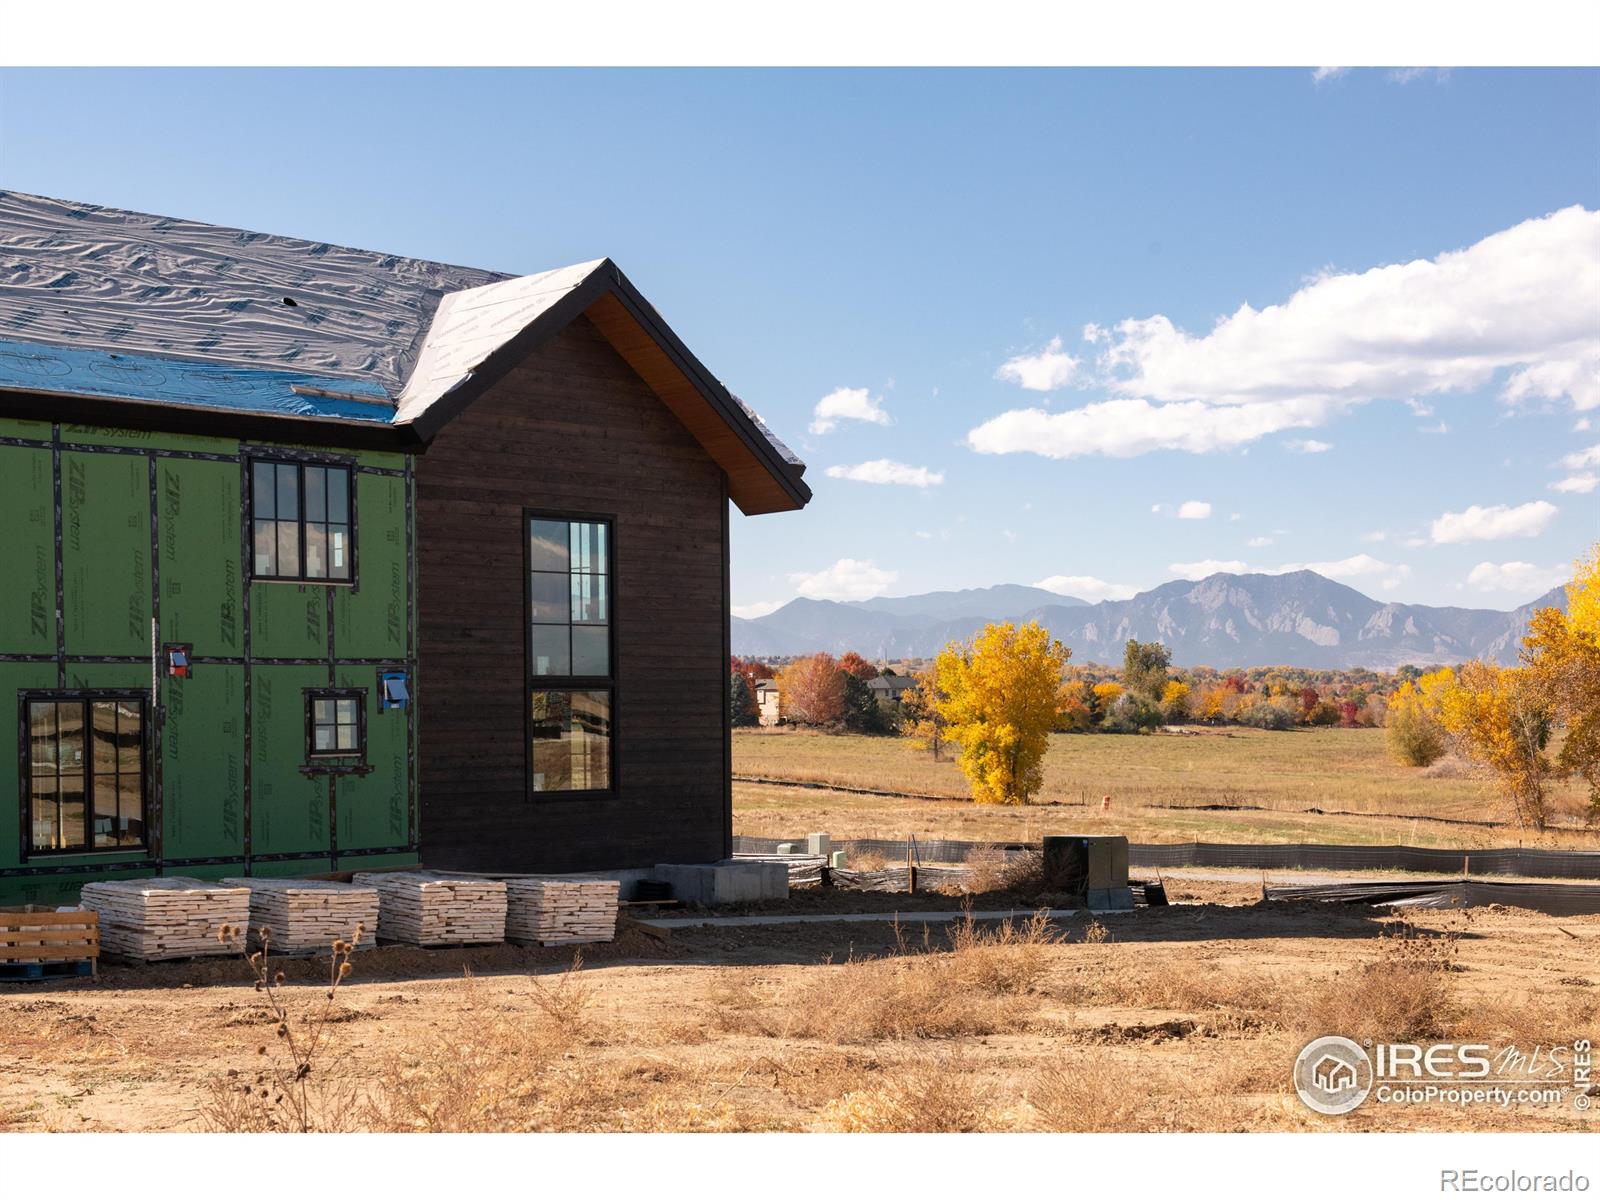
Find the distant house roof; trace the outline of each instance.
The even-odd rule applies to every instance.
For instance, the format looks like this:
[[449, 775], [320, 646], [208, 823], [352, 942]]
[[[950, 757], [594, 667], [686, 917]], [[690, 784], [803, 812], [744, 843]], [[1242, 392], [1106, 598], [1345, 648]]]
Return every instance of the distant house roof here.
[[749, 408], [705, 369], [610, 259], [602, 259], [523, 277], [13, 192], [0, 192], [0, 408], [11, 412], [23, 396], [36, 416], [40, 397], [56, 398], [60, 410], [112, 421], [131, 404], [223, 418], [251, 417], [286, 426], [310, 421], [353, 441], [418, 447], [530, 352], [580, 315], [586, 315], [728, 473], [732, 497], [746, 513], [799, 508], [810, 498], [802, 463]]
[[867, 681], [868, 688], [875, 692], [883, 693], [895, 698], [916, 685], [915, 677], [899, 675], [900, 676], [878, 676]]

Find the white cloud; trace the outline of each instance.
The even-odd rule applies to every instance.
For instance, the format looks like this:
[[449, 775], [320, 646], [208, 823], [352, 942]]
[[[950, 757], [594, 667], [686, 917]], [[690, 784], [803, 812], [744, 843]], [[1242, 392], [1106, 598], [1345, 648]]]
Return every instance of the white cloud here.
[[1055, 575], [1036, 582], [1033, 586], [1064, 595], [1093, 602], [1104, 600], [1121, 600], [1130, 598], [1138, 593], [1139, 589], [1132, 585], [1112, 583], [1091, 576], [1067, 575]]
[[1058, 336], [1051, 339], [1044, 349], [1036, 354], [1016, 356], [1003, 363], [996, 371], [996, 378], [1013, 382], [1028, 391], [1051, 392], [1066, 386], [1074, 378], [1079, 360], [1062, 351], [1062, 339]]
[[1151, 505], [1151, 510], [1152, 514], [1160, 515], [1165, 513], [1170, 510], [1170, 506], [1159, 502]]
[[839, 465], [827, 467], [825, 474], [829, 477], [876, 484], [894, 484], [925, 488], [942, 483], [945, 475], [925, 467], [915, 467], [888, 459], [877, 459], [850, 466]]
[[969, 432], [970, 448], [983, 453], [1031, 452], [1058, 459], [1087, 454], [1127, 457], [1165, 448], [1200, 453], [1235, 450], [1270, 434], [1321, 426], [1357, 405], [1383, 398], [1412, 401], [1482, 388], [1510, 370], [1502, 392], [1507, 401], [1565, 396], [1578, 411], [1600, 408], [1600, 327], [1593, 319], [1593, 296], [1600, 292], [1600, 214], [1575, 206], [1499, 231], [1464, 249], [1356, 273], [1322, 273], [1281, 303], [1258, 309], [1246, 303], [1199, 336], [1185, 332], [1164, 315], [1125, 320], [1101, 331], [1094, 381], [1115, 396], [1063, 412], [1024, 408], [1000, 414]]
[[924, 540], [930, 540], [934, 537], [931, 531], [919, 530], [915, 532], [915, 536], [919, 539]]
[[1190, 500], [1182, 503], [1177, 510], [1178, 519], [1191, 520], [1208, 519], [1212, 513], [1212, 505], [1208, 502], [1196, 500]]
[[1019, 535], [1015, 532], [1011, 530], [1004, 530], [1002, 535], [1008, 543], [1016, 543], [1019, 539]]
[[1564, 566], [1542, 568], [1527, 562], [1515, 561], [1498, 564], [1486, 561], [1476, 565], [1468, 575], [1467, 584], [1482, 592], [1495, 591], [1539, 595], [1570, 580], [1570, 569]]
[[1127, 458], [1163, 449], [1177, 449], [1199, 454], [1235, 449], [1274, 432], [1320, 425], [1333, 414], [1333, 406], [1321, 400], [1269, 402], [1248, 405], [1216, 406], [1200, 401], [1153, 404], [1143, 399], [1120, 399], [1090, 403], [1078, 409], [1055, 413], [1036, 408], [1007, 411], [968, 432], [968, 447], [980, 453], [1031, 452], [1059, 460], [1092, 453]]
[[1587, 467], [1600, 466], [1600, 443], [1583, 450], [1574, 452], [1564, 456], [1559, 460], [1559, 466], [1568, 470], [1577, 471]]
[[730, 610], [734, 616], [746, 619], [755, 619], [766, 615], [782, 607], [785, 601], [764, 601], [740, 605], [733, 605]]
[[1340, 77], [1347, 73], [1351, 68], [1340, 66], [1321, 66], [1313, 69], [1312, 74], [1313, 82], [1319, 84]]
[[1274, 537], [1263, 535], [1259, 535], [1249, 539], [1247, 544], [1253, 548], [1259, 548], [1269, 546], [1274, 543]]
[[1333, 448], [1332, 443], [1311, 439], [1292, 439], [1284, 443], [1292, 450], [1306, 454], [1314, 454], [1325, 453]]
[[1438, 435], [1448, 434], [1449, 430], [1448, 424], [1441, 419], [1437, 424], [1429, 426], [1419, 426], [1417, 431], [1423, 434]]
[[1442, 83], [1450, 77], [1450, 68], [1438, 67], [1405, 67], [1393, 69], [1387, 72], [1386, 78], [1391, 82], [1403, 85], [1422, 79], [1430, 79], [1436, 83]]
[[1505, 505], [1483, 506], [1474, 505], [1459, 513], [1447, 512], [1431, 523], [1431, 537], [1434, 544], [1451, 544], [1471, 541], [1538, 536], [1558, 513], [1557, 507], [1545, 501], [1535, 501], [1514, 507]]
[[1345, 579], [1375, 576], [1387, 576], [1393, 583], [1386, 582], [1387, 586], [1392, 586], [1410, 575], [1410, 568], [1405, 565], [1387, 563], [1365, 553], [1339, 560], [1303, 563], [1288, 563], [1265, 572], [1271, 574], [1284, 574], [1302, 570], [1312, 571], [1331, 579]]
[[1600, 477], [1592, 473], [1585, 473], [1572, 475], [1550, 485], [1552, 489], [1560, 492], [1572, 494], [1587, 494], [1595, 490], [1596, 486], [1600, 484]]
[[850, 600], [868, 599], [881, 594], [898, 578], [897, 572], [877, 568], [872, 561], [841, 558], [831, 566], [812, 573], [793, 573], [789, 577], [799, 595], [813, 599]]
[[1596, 428], [1594, 421], [1587, 417], [1581, 417], [1574, 423], [1573, 432], [1589, 432]]
[[1238, 560], [1220, 560], [1208, 559], [1194, 562], [1169, 564], [1168, 570], [1180, 578], [1198, 580], [1219, 572], [1228, 573], [1243, 573], [1249, 570], [1247, 564]]
[[843, 420], [853, 420], [882, 425], [890, 425], [891, 419], [881, 406], [883, 398], [871, 396], [867, 388], [839, 388], [825, 396], [816, 404], [809, 430], [813, 435], [830, 433]]
[[1361, 540], [1370, 543], [1379, 543], [1385, 541], [1389, 536], [1387, 532], [1382, 530], [1375, 530], [1362, 535]]

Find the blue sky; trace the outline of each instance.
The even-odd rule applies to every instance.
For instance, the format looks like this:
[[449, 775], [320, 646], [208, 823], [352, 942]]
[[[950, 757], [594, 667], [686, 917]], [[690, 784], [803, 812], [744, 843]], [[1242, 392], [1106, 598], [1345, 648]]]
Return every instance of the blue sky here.
[[[800, 594], [841, 598], [1040, 580], [1094, 600], [1223, 564], [1270, 570], [1311, 563], [1378, 598], [1509, 608], [1546, 590], [1600, 528], [1600, 126], [1600, 71], [1084, 70], [1042, 71], [0, 71], [0, 186], [522, 273], [608, 254], [619, 262], [696, 353], [806, 459], [816, 498], [805, 512], [733, 522], [734, 605], [747, 614]], [[816, 408], [831, 395], [832, 429]]]

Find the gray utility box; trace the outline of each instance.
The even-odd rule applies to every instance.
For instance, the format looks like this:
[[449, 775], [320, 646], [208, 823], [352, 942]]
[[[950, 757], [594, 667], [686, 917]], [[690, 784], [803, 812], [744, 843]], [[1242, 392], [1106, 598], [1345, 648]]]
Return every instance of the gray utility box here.
[[1117, 909], [1132, 908], [1133, 903], [1128, 876], [1129, 865], [1128, 842], [1124, 836], [1092, 835], [1056, 835], [1043, 838], [1043, 864], [1047, 886], [1052, 890], [1084, 896], [1089, 908]]

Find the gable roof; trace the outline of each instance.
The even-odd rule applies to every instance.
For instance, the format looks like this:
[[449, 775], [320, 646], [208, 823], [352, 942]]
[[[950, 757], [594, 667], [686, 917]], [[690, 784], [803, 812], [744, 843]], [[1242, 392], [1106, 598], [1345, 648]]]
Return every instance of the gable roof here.
[[810, 498], [802, 463], [751, 410], [705, 369], [613, 263], [604, 259], [523, 277], [19, 193], [0, 191], [0, 408], [39, 414], [39, 398], [54, 398], [68, 411], [112, 422], [132, 404], [204, 425], [250, 418], [307, 438], [306, 421], [332, 440], [418, 449], [496, 380], [579, 315], [586, 315], [728, 473], [730, 495], [747, 514], [800, 508]]

